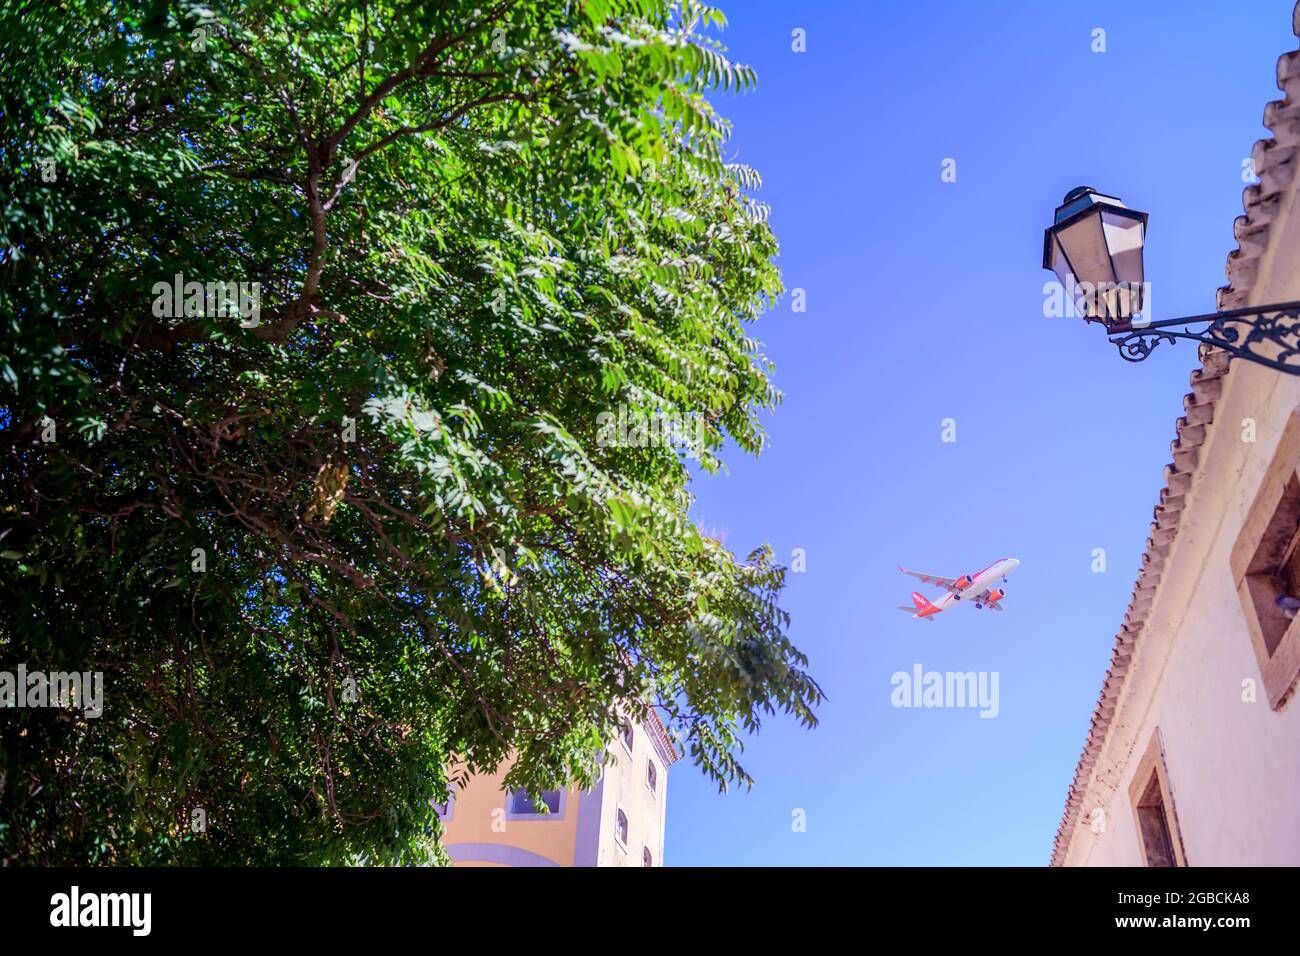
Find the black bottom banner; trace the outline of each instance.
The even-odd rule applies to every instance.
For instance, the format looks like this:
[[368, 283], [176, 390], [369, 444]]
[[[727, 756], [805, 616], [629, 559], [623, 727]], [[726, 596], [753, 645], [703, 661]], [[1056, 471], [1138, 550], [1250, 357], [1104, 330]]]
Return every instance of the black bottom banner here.
[[1031, 869], [680, 869], [618, 870], [470, 868], [386, 869], [8, 869], [0, 869], [0, 910], [7, 944], [39, 936], [94, 941], [238, 944], [253, 942], [338, 943], [352, 939], [372, 941], [403, 932], [476, 933], [494, 947], [511, 937], [536, 943], [542, 930], [566, 921], [583, 940], [607, 924], [612, 930], [647, 917], [663, 928], [683, 920], [711, 936], [767, 938], [774, 922], [855, 931], [925, 926], [927, 939], [969, 937], [973, 925], [982, 939], [1041, 940], [1042, 928], [1053, 927], [1061, 938], [1102, 935], [1183, 938], [1195, 933], [1225, 943], [1262, 931], [1270, 937], [1293, 925], [1296, 871], [1267, 869], [1087, 870]]

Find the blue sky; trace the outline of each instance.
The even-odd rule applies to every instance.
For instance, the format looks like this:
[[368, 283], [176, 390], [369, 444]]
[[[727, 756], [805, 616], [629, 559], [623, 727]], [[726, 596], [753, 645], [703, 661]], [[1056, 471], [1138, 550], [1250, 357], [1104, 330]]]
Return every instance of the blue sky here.
[[[795, 547], [807, 551], [807, 571], [790, 576], [784, 603], [793, 616], [792, 635], [828, 696], [815, 731], [770, 718], [743, 755], [755, 788], [722, 796], [685, 760], [671, 771], [665, 859], [669, 865], [868, 864], [891, 865], [1044, 864], [1138, 566], [1195, 355], [1192, 345], [1163, 346], [1145, 364], [1126, 364], [1093, 325], [1043, 317], [1042, 231], [1067, 190], [1087, 183], [1151, 214], [1145, 260], [1159, 319], [1213, 310], [1241, 205], [1242, 163], [1259, 137], [1264, 104], [1277, 97], [1275, 59], [1294, 45], [1290, 1], [910, 3], [719, 1], [731, 21], [722, 36], [733, 58], [758, 69], [757, 90], [716, 100], [736, 126], [730, 153], [761, 171], [787, 288], [806, 290], [807, 312], [793, 314], [789, 295], [755, 326], [787, 398], [768, 421], [771, 446], [757, 461], [731, 455], [729, 475], [695, 480], [697, 521], [721, 530], [738, 555], [768, 541], [787, 564]], [[981, 569], [1002, 555], [1021, 558], [1000, 615], [964, 607], [929, 624], [896, 611], [912, 589], [897, 564], [952, 576]], [[975, 710], [893, 708], [890, 676], [917, 663], [929, 670], [999, 672], [1000, 714], [983, 720]], [[1106, 53], [1091, 52], [1093, 29], [1106, 30]], [[956, 443], [940, 441], [945, 418], [956, 419]], [[793, 29], [806, 30], [807, 52], [791, 51]], [[946, 158], [956, 159], [957, 182], [940, 181]], [[1106, 549], [1106, 573], [1091, 571], [1096, 547]], [[806, 832], [792, 831], [793, 811], [806, 813]]]

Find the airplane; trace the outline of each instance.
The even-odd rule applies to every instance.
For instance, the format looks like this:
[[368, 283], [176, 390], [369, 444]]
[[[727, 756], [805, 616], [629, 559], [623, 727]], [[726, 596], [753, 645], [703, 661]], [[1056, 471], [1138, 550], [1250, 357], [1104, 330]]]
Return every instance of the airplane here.
[[986, 607], [999, 611], [1003, 610], [1000, 602], [1006, 593], [1004, 589], [990, 587], [1000, 579], [1005, 583], [1008, 575], [1019, 566], [1020, 560], [1012, 558], [1000, 558], [982, 571], [953, 578], [932, 575], [899, 567], [901, 572], [946, 589], [947, 593], [933, 602], [918, 592], [912, 592], [913, 607], [899, 606], [899, 610], [909, 613], [912, 617], [933, 620], [934, 616], [963, 600], [972, 601], [977, 609]]

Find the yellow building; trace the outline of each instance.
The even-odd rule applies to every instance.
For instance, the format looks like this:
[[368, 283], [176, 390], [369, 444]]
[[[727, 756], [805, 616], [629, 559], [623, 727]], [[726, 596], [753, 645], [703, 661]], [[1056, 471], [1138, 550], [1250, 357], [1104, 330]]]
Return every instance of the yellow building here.
[[617, 740], [609, 747], [612, 759], [594, 788], [545, 791], [533, 798], [523, 792], [504, 790], [502, 782], [510, 766], [506, 763], [495, 773], [475, 776], [439, 811], [445, 828], [443, 845], [455, 866], [662, 866], [666, 807], [667, 770], [679, 757], [658, 717], [652, 712], [643, 724], [628, 722]]

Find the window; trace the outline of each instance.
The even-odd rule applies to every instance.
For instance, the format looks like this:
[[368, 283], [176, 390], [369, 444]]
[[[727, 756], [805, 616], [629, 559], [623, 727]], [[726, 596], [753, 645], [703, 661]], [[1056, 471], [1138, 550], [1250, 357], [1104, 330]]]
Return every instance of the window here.
[[653, 793], [657, 791], [657, 770], [653, 759], [647, 759], [647, 774], [646, 783], [649, 790]]
[[511, 790], [509, 794], [508, 807], [510, 815], [520, 817], [550, 815], [559, 815], [561, 808], [561, 790], [545, 790], [535, 799], [523, 790]]
[[630, 754], [633, 750], [634, 736], [633, 726], [630, 720], [624, 720], [622, 724], [621, 733], [621, 737], [623, 744]]
[[620, 845], [626, 847], [628, 839], [628, 818], [621, 808], [616, 811], [616, 830], [615, 835]]
[[1187, 866], [1186, 862], [1164, 760], [1162, 740], [1158, 729], [1152, 736], [1146, 752], [1140, 760], [1129, 790], [1141, 853], [1147, 867], [1164, 867]]
[[1264, 693], [1273, 709], [1279, 709], [1294, 689], [1300, 670], [1300, 571], [1300, 445], [1300, 412], [1289, 421], [1229, 558], [1231, 570], [1246, 617], [1248, 629], [1262, 677]]
[[436, 814], [442, 822], [446, 823], [451, 821], [453, 815], [455, 803], [455, 791], [454, 786], [449, 785], [448, 792], [448, 798], [444, 803], [433, 803]]
[[1169, 830], [1167, 812], [1163, 802], [1158, 775], [1153, 772], [1149, 777], [1141, 796], [1134, 807], [1147, 866], [1164, 867], [1175, 865], [1172, 840]]
[[653, 867], [653, 860], [651, 852], [648, 848], [643, 848], [642, 863], [643, 867]]

